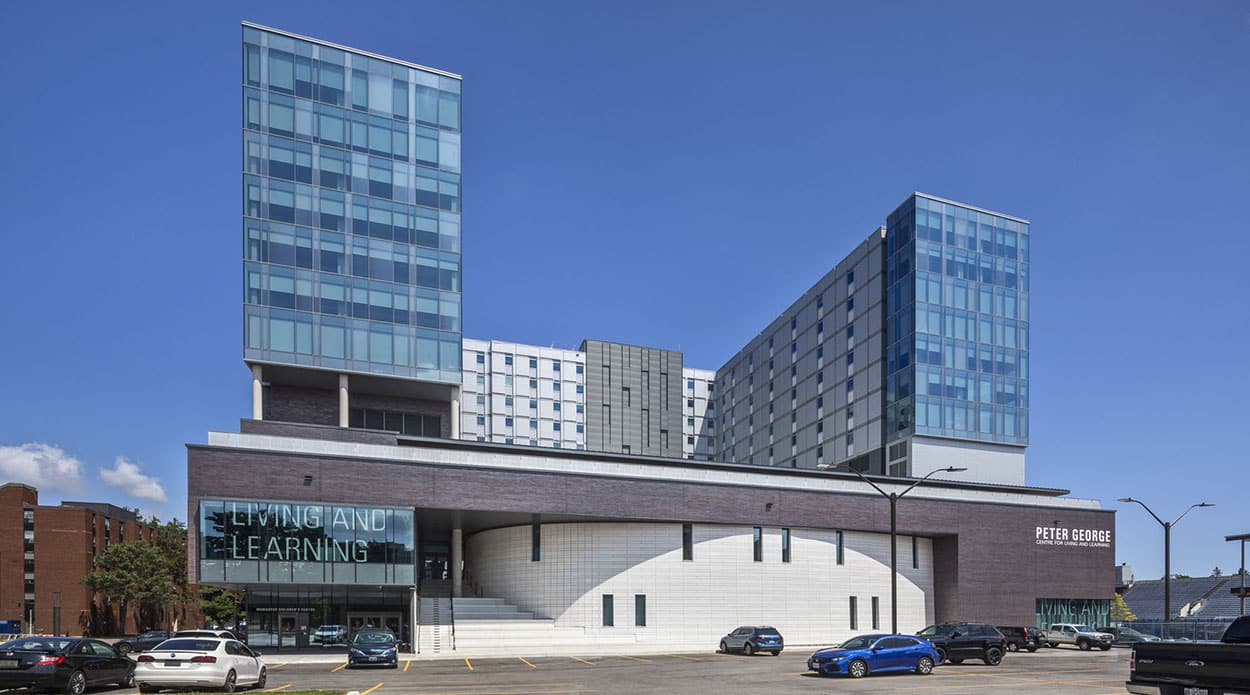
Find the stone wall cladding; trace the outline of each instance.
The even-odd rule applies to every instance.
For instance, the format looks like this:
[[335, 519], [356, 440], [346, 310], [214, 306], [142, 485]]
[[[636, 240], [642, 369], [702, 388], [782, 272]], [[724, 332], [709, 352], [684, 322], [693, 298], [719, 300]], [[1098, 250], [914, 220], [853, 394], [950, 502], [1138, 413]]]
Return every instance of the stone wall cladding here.
[[[188, 495], [190, 530], [193, 535], [199, 497], [273, 498], [294, 501], [360, 503], [431, 509], [557, 514], [626, 521], [679, 521], [706, 524], [889, 532], [889, 503], [880, 496], [679, 481], [641, 480], [580, 474], [550, 473], [278, 453], [191, 445], [188, 457]], [[935, 576], [934, 599], [940, 617], [1029, 625], [1034, 624], [1035, 598], [1111, 598], [1114, 591], [1114, 543], [1108, 548], [1036, 545], [1036, 526], [1114, 530], [1114, 512], [908, 497], [898, 504], [898, 533], [936, 539], [942, 571]], [[305, 473], [315, 476], [310, 486], [301, 484]]]
[[264, 397], [264, 419], [283, 422], [291, 422], [335, 426], [339, 424], [338, 409], [338, 391], [279, 385], [266, 386]]

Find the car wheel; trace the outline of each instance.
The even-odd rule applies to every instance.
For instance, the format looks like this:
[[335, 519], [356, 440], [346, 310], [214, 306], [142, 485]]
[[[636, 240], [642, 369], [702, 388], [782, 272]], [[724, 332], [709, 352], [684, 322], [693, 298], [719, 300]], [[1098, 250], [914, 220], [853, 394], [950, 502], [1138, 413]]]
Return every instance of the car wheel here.
[[1032, 646], [1027, 648], [1027, 651], [1031, 653], [1038, 651], [1039, 647], [1040, 646]]
[[929, 656], [922, 656], [918, 661], [916, 668], [916, 673], [923, 675], [927, 675], [931, 674], [934, 667], [934, 662]]
[[133, 672], [131, 672], [127, 677], [117, 683], [118, 686], [124, 688], [131, 688], [135, 687], [135, 682]]
[[115, 645], [116, 652], [117, 650], [121, 655], [125, 655], [131, 652], [133, 648], [131, 644], [126, 642], [121, 642]]
[[862, 660], [857, 659], [851, 662], [848, 666], [847, 673], [853, 678], [862, 678], [868, 674], [868, 665]]
[[1002, 649], [996, 646], [991, 646], [984, 652], [983, 661], [988, 665], [995, 666], [1000, 664], [1003, 657], [1003, 653]]
[[262, 667], [259, 673], [259, 676], [255, 686], [257, 689], [261, 689], [266, 686], [267, 678], [267, 668]]
[[70, 695], [82, 695], [86, 689], [86, 679], [84, 674], [80, 671], [75, 671], [70, 675], [64, 691]]
[[722, 653], [728, 653], [729, 649], [725, 641], [721, 640], [719, 647], [719, 651]]
[[157, 687], [143, 684], [140, 684], [138, 689], [141, 694], [146, 695], [156, 693], [160, 690]]
[[230, 693], [236, 692], [237, 678], [235, 671], [231, 669], [226, 676], [222, 688], [223, 692]]
[[746, 656], [753, 656], [755, 650], [753, 646], [750, 642], [746, 642], [743, 647], [743, 651]]
[[1108, 651], [1111, 647], [1111, 645], [1102, 645], [1101, 644], [1100, 649], [1104, 651]]
[[780, 656], [778, 655], [782, 652], [779, 650], [772, 650], [771, 652], [773, 656]]
[[1019, 645], [1014, 642], [1009, 642], [1006, 646], [1008, 651], [1013, 652], [1017, 652], [1019, 649]]
[[1090, 642], [1086, 640], [1079, 640], [1077, 643], [1078, 648], [1081, 650], [1086, 651], [1090, 650], [1091, 646]]

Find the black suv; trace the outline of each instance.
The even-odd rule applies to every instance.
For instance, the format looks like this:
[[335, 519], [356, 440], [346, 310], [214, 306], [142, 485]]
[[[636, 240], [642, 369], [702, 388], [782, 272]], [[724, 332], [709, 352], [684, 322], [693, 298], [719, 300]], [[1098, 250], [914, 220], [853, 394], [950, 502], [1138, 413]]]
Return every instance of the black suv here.
[[1024, 648], [1030, 652], [1036, 652], [1042, 644], [1042, 632], [1039, 628], [1033, 627], [1007, 626], [996, 626], [1006, 640], [1007, 650], [1014, 652]]
[[916, 634], [932, 642], [939, 655], [939, 662], [948, 661], [952, 664], [960, 664], [966, 659], [975, 658], [983, 660], [987, 665], [999, 665], [1006, 650], [1006, 640], [994, 625], [980, 623], [958, 622], [928, 626]]

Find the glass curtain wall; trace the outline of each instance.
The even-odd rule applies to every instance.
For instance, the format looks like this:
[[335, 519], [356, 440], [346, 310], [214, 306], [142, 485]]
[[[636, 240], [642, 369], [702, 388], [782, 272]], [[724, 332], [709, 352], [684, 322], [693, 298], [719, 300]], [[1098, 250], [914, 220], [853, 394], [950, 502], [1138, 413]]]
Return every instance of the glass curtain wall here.
[[247, 359], [410, 377], [456, 384], [461, 378], [461, 264], [460, 79], [248, 26], [243, 26], [243, 156], [245, 355]]
[[1028, 444], [1029, 294], [1029, 223], [917, 195], [894, 211], [887, 221], [887, 325], [886, 444], [916, 433], [1018, 445]]

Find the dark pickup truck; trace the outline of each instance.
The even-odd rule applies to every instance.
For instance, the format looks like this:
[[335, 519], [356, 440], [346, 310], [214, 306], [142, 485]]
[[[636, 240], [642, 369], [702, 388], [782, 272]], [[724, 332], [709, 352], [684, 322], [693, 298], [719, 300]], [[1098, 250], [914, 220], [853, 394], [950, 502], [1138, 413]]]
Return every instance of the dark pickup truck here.
[[1130, 663], [1130, 679], [1126, 682], [1127, 692], [1145, 695], [1250, 695], [1250, 614], [1237, 619], [1228, 627], [1220, 642], [1174, 642], [1170, 641], [1142, 642], [1134, 645]]

